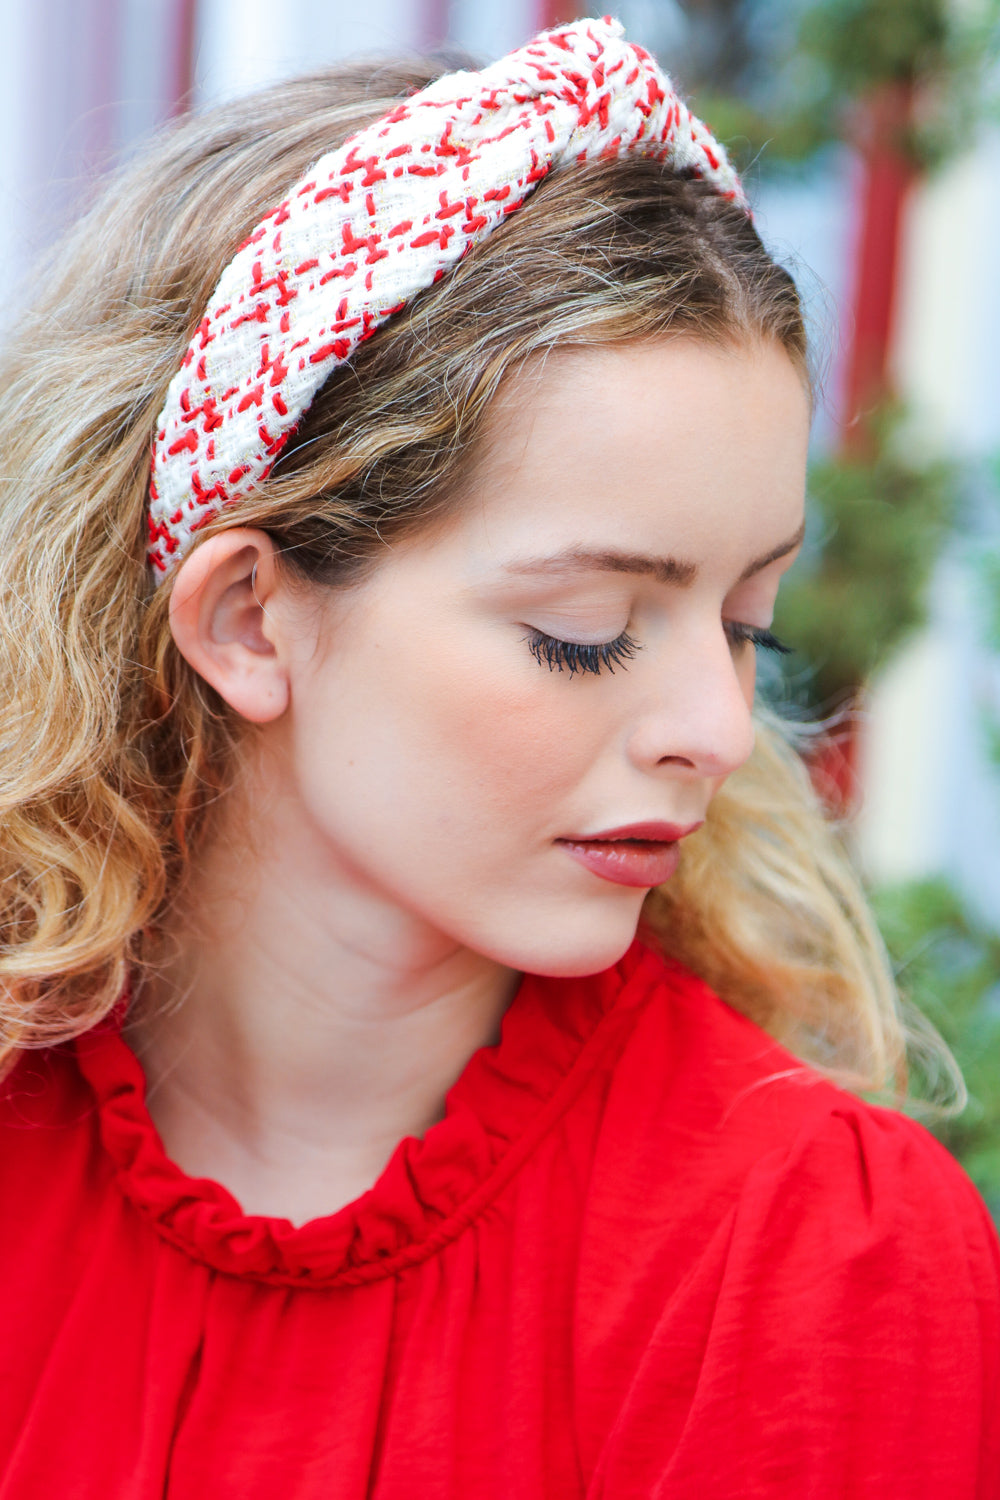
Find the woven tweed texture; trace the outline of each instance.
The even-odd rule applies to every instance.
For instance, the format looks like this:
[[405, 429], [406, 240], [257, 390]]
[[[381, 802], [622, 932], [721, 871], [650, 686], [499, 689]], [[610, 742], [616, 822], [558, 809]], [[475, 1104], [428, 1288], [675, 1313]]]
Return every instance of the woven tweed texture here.
[[609, 19], [578, 22], [546, 33], [481, 72], [454, 72], [435, 81], [321, 159], [255, 229], [225, 269], [167, 393], [153, 442], [148, 558], [155, 578], [163, 579], [187, 553], [197, 532], [225, 508], [237, 505], [269, 471], [321, 385], [382, 323], [432, 283], [521, 204], [554, 166], [639, 149], [705, 180], [720, 194], [745, 205], [744, 193], [723, 149], [676, 95], [669, 79], [643, 49], [625, 41], [621, 24]]

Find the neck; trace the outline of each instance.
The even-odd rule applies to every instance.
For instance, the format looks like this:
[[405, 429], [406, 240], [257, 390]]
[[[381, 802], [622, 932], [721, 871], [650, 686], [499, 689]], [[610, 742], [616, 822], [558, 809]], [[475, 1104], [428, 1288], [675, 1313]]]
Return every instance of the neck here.
[[255, 799], [253, 849], [234, 838], [248, 800], [236, 793], [218, 823], [163, 936], [169, 956], [136, 999], [127, 1034], [147, 1072], [149, 1110], [169, 1153], [188, 1173], [221, 1181], [248, 1212], [287, 1217], [296, 1222], [330, 1213], [369, 1189], [402, 1137], [421, 1134], [443, 1114], [445, 1095], [476, 1049], [493, 1043], [520, 976], [447, 937], [369, 888], [295, 828], [295, 809], [273, 794], [268, 806]]

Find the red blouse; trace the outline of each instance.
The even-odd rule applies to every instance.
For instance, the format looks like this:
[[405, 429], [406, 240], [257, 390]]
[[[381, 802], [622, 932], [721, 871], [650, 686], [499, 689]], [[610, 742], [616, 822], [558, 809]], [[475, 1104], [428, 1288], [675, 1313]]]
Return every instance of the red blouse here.
[[980, 1200], [961, 1170], [918, 1124], [850, 1097], [811, 1073], [689, 975], [636, 946], [614, 970], [586, 980], [525, 980], [505, 1020], [501, 1044], [477, 1052], [448, 1097], [446, 1117], [421, 1139], [403, 1140], [373, 1190], [335, 1214], [294, 1229], [288, 1221], [245, 1215], [223, 1186], [188, 1177], [166, 1157], [144, 1106], [141, 1068], [113, 1025], [18, 1065], [0, 1105], [0, 1286], [0, 1500], [276, 1500], [623, 1500], [785, 1497], [789, 1500], [968, 1500], [1000, 1496], [1000, 1246]]

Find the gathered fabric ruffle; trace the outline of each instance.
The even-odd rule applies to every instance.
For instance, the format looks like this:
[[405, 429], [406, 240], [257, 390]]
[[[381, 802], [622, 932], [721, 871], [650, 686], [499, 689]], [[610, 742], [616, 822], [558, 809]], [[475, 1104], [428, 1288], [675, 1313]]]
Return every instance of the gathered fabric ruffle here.
[[75, 1042], [79, 1066], [95, 1096], [103, 1145], [112, 1160], [122, 1192], [165, 1240], [215, 1270], [274, 1284], [325, 1287], [375, 1281], [425, 1259], [462, 1231], [492, 1200], [568, 1106], [600, 1060], [630, 1008], [647, 992], [651, 974], [662, 971], [663, 960], [635, 943], [617, 966], [598, 976], [554, 980], [525, 976], [503, 1022], [499, 1044], [477, 1050], [447, 1096], [444, 1117], [420, 1138], [404, 1138], [370, 1191], [331, 1214], [295, 1227], [288, 1219], [246, 1214], [230, 1191], [215, 1181], [190, 1177], [168, 1157], [145, 1103], [146, 1082], [142, 1066], [122, 1036], [120, 1013]]

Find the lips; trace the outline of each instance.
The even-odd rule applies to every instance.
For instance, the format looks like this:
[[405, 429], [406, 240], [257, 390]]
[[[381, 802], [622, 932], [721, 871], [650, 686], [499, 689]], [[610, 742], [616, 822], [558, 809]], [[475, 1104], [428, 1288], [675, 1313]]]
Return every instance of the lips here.
[[556, 841], [575, 860], [593, 873], [616, 884], [642, 888], [651, 888], [666, 881], [675, 873], [679, 859], [679, 840], [702, 826], [700, 822], [684, 825], [650, 821], [602, 831], [585, 837], [560, 839]]

